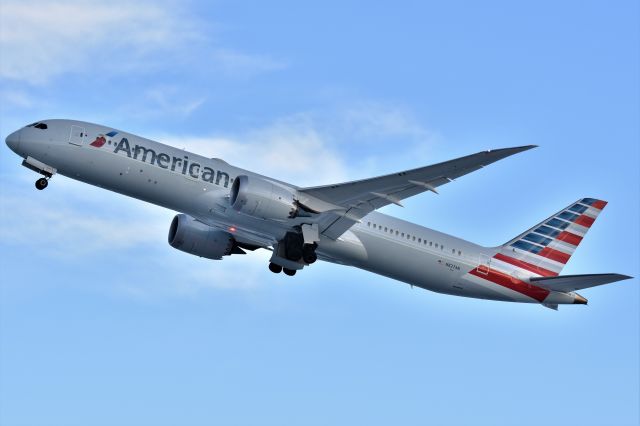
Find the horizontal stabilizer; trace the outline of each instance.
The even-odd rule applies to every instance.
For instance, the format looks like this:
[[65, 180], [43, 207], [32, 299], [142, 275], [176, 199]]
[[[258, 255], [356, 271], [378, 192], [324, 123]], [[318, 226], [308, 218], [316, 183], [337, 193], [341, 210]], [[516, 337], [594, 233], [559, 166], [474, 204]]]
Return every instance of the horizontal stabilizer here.
[[531, 283], [549, 290], [561, 292], [571, 292], [583, 289], [606, 284], [632, 278], [632, 277], [620, 274], [610, 273], [612, 274], [596, 274], [574, 275], [570, 275], [550, 277], [531, 277], [530, 280]]

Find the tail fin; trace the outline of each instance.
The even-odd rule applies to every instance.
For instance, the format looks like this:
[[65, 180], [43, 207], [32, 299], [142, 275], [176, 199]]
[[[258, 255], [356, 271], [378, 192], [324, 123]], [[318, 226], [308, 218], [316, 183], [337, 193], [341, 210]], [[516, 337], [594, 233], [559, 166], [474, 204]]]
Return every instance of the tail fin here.
[[589, 198], [583, 198], [525, 232], [502, 246], [500, 252], [494, 256], [503, 261], [542, 276], [557, 276], [561, 271], [584, 237], [588, 230], [608, 202]]

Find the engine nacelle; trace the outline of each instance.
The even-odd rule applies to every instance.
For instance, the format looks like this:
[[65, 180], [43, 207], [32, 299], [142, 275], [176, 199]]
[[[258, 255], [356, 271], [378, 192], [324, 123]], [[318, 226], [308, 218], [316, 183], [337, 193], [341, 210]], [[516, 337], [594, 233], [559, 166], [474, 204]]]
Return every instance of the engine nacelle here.
[[187, 253], [210, 259], [221, 259], [222, 257], [231, 253], [234, 247], [234, 238], [230, 233], [211, 227], [191, 217], [184, 214], [178, 214], [174, 218], [171, 224], [168, 236], [168, 242], [172, 247]]
[[230, 202], [234, 210], [249, 215], [260, 218], [282, 220], [296, 217], [298, 212], [295, 190], [290, 190], [282, 187], [263, 179], [256, 177], [250, 177], [245, 175], [241, 175], [236, 177], [233, 183], [230, 194]]

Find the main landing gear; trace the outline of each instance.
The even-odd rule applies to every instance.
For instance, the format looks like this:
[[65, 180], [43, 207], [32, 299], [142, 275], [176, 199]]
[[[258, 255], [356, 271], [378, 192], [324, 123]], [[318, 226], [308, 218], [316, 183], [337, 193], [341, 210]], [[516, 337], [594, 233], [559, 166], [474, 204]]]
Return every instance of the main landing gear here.
[[302, 261], [307, 264], [312, 264], [318, 259], [315, 251], [318, 245], [315, 242], [310, 244], [304, 242], [303, 236], [299, 233], [290, 232], [285, 235], [284, 243], [285, 245], [285, 255], [288, 260], [297, 261], [303, 260]]
[[313, 263], [317, 260], [316, 250], [318, 246], [316, 242], [310, 243], [305, 243], [302, 233], [294, 232], [288, 232], [282, 240], [278, 244], [276, 248], [276, 254], [271, 260], [281, 259], [282, 264], [288, 264], [292, 265], [288, 268], [273, 262], [269, 263], [269, 269], [274, 273], [278, 273], [282, 272], [286, 275], [291, 276], [295, 275], [298, 269], [305, 265], [309, 265]]
[[41, 190], [45, 189], [48, 185], [48, 179], [46, 178], [39, 178], [35, 183], [35, 185], [36, 189]]

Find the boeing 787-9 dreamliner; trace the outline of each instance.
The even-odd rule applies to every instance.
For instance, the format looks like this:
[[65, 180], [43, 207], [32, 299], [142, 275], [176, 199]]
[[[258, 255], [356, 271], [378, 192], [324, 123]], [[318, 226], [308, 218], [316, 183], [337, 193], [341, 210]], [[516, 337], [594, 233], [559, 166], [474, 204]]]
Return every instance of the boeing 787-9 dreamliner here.
[[436, 193], [441, 186], [504, 158], [534, 148], [529, 146], [490, 150], [432, 165], [367, 179], [314, 187], [300, 187], [233, 166], [220, 159], [208, 158], [108, 127], [74, 120], [43, 120], [20, 129], [6, 137], [7, 146], [23, 158], [22, 165], [44, 176], [36, 181], [36, 189], [45, 189], [52, 175], [59, 174], [167, 208], [178, 212], [169, 227], [168, 242], [174, 248], [201, 257], [217, 259], [258, 249], [272, 250], [269, 270], [290, 276], [320, 260], [356, 267], [435, 292], [484, 299], [541, 304], [554, 310], [561, 304], [586, 304], [587, 300], [575, 291], [630, 278], [620, 274], [559, 275], [607, 202], [593, 198], [581, 198], [501, 246], [485, 247], [415, 224], [377, 212], [380, 208], [426, 191]]

